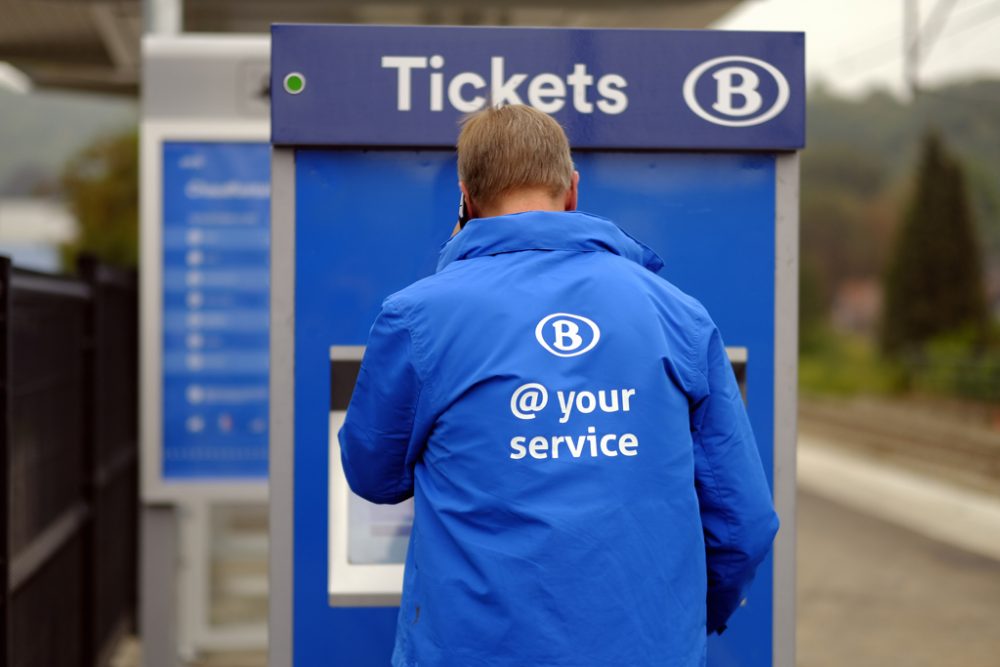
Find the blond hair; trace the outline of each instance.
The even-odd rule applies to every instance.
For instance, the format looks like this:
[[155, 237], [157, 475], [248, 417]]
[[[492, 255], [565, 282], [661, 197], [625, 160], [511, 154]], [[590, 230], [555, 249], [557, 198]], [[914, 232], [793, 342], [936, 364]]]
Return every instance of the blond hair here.
[[489, 107], [466, 117], [463, 121], [457, 145], [459, 179], [464, 182], [470, 197], [479, 207], [492, 208], [506, 194], [524, 188], [545, 188], [554, 198], [567, 191], [571, 186], [574, 170], [568, 140], [561, 126], [546, 113], [525, 105], [509, 105], [498, 107]]

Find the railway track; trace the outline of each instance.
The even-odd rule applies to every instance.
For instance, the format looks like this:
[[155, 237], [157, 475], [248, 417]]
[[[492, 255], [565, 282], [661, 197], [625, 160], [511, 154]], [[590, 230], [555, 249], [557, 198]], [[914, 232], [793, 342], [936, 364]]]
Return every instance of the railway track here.
[[916, 403], [878, 399], [821, 400], [804, 398], [799, 402], [799, 428], [801, 432], [823, 439], [842, 447], [859, 451], [874, 458], [1000, 496], [1000, 430], [993, 429], [987, 420], [954, 413], [949, 409], [922, 402]]

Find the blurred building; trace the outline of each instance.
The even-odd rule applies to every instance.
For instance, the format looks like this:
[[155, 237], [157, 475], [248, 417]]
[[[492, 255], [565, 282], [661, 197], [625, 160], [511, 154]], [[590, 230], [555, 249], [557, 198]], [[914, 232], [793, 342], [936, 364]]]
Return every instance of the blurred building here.
[[78, 233], [78, 222], [62, 201], [48, 199], [20, 197], [16, 198], [0, 198], [0, 255], [11, 258], [17, 267], [48, 272], [59, 272], [61, 268], [61, 246], [74, 240]]
[[868, 335], [874, 334], [879, 320], [882, 304], [882, 285], [878, 279], [865, 279], [863, 280], [848, 280], [839, 286], [835, 293], [831, 311], [831, 324], [839, 331]]
[[738, 0], [603, 0], [496, 0], [488, 4], [470, 0], [443, 0], [364, 2], [353, 0], [131, 0], [81, 2], [77, 0], [0, 0], [0, 59], [23, 71], [36, 86], [118, 92], [133, 95], [137, 92], [139, 77], [139, 40], [143, 31], [170, 32], [265, 33], [272, 22], [294, 22], [554, 26], [672, 28], [703, 28], [739, 4]]

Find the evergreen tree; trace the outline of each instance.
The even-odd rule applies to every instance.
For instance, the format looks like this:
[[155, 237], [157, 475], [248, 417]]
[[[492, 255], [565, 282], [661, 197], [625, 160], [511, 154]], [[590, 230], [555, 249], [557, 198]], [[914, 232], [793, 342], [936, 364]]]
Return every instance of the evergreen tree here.
[[883, 315], [882, 344], [884, 351], [891, 354], [914, 348], [938, 335], [967, 327], [984, 333], [988, 318], [980, 255], [961, 166], [947, 151], [937, 133], [929, 132], [924, 137], [916, 186], [900, 227], [884, 284], [885, 299]]

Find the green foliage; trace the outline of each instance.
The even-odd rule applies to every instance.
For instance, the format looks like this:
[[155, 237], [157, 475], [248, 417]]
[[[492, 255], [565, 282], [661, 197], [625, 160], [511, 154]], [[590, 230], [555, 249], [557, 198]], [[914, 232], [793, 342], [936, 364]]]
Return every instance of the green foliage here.
[[988, 338], [988, 342], [984, 344], [982, 331], [972, 328], [967, 328], [934, 338], [917, 351], [906, 356], [904, 363], [909, 388], [922, 393], [955, 396], [979, 401], [995, 403], [1000, 402], [1000, 333], [994, 331]]
[[[968, 169], [969, 197], [987, 265], [1000, 268], [1000, 122], [1000, 80], [982, 80], [952, 84], [935, 89], [924, 89], [915, 101], [906, 104], [885, 93], [876, 92], [860, 99], [838, 98], [821, 89], [811, 90], [808, 101], [808, 138], [802, 161], [802, 189], [804, 195], [815, 189], [834, 189], [862, 201], [872, 199], [872, 189], [881, 190], [879, 196], [908, 178], [920, 146], [920, 138], [927, 126], [934, 126]], [[880, 165], [882, 176], [871, 177], [869, 164]], [[809, 221], [803, 216], [803, 250], [807, 241], [805, 234]], [[825, 163], [834, 164], [833, 174]], [[823, 153], [833, 153], [833, 158], [824, 157]]]
[[80, 234], [77, 240], [63, 249], [64, 266], [72, 267], [79, 253], [86, 252], [110, 263], [129, 267], [137, 265], [138, 223], [138, 132], [132, 131], [100, 140], [77, 154], [66, 166], [62, 180], [63, 187], [72, 210], [80, 223]]
[[939, 335], [965, 327], [982, 330], [988, 322], [979, 249], [965, 189], [964, 176], [961, 167], [947, 152], [937, 134], [929, 133], [925, 138], [913, 196], [906, 211], [886, 276], [882, 336], [882, 349], [891, 355], [914, 348]]
[[850, 396], [857, 395], [888, 395], [909, 392], [947, 397], [955, 397], [992, 404], [1000, 403], [1000, 331], [994, 331], [990, 339], [992, 343], [984, 345], [979, 331], [968, 328], [937, 337], [903, 355], [892, 359], [882, 356], [870, 339], [861, 336], [840, 334], [829, 329], [817, 327], [806, 332], [801, 340], [799, 366], [799, 387], [805, 394]]
[[799, 287], [799, 324], [800, 340], [804, 342], [810, 339], [814, 331], [825, 328], [827, 324], [828, 305], [831, 299], [830, 295], [826, 292], [828, 284], [816, 263], [812, 261], [807, 257], [802, 257], [800, 264]]
[[881, 357], [872, 342], [865, 337], [839, 334], [823, 328], [815, 328], [802, 338], [799, 363], [799, 386], [803, 392], [816, 395], [894, 394], [906, 388], [906, 376], [901, 366]]
[[824, 142], [819, 139], [815, 145], [810, 145], [803, 155], [802, 164], [802, 181], [804, 185], [821, 184], [823, 190], [833, 190], [850, 194], [858, 198], [869, 198], [878, 194], [885, 185], [887, 177], [887, 171], [883, 156], [866, 147]]

